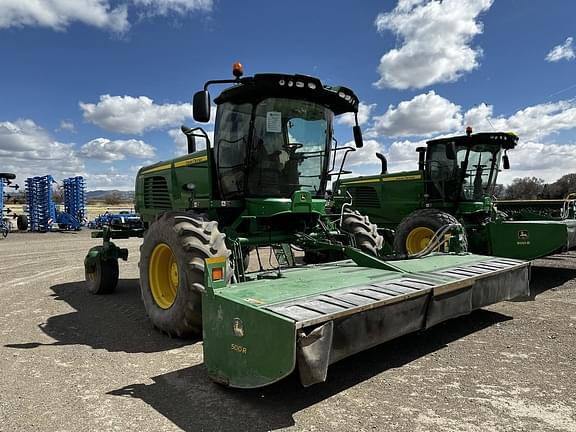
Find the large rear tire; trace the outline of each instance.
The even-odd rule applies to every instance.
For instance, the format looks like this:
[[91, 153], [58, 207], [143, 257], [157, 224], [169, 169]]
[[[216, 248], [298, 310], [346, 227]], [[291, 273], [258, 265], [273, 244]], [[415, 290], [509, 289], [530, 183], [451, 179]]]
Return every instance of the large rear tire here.
[[[226, 246], [223, 234], [219, 232], [216, 221], [206, 221], [201, 215], [181, 212], [167, 212], [150, 225], [141, 248], [140, 265], [140, 279], [142, 299], [149, 318], [156, 327], [172, 336], [185, 337], [200, 334], [202, 327], [201, 294], [204, 289], [204, 259], [217, 256], [230, 257], [230, 252]], [[230, 266], [227, 271], [228, 281], [232, 278]]]
[[[378, 233], [376, 225], [370, 222], [368, 216], [362, 215], [357, 211], [346, 208], [343, 215], [341, 227], [342, 231], [353, 235], [357, 247], [364, 252], [377, 257], [384, 244], [384, 237]], [[327, 251], [305, 250], [304, 261], [307, 264], [316, 264], [336, 261], [346, 259], [346, 255], [338, 251]]]
[[[459, 224], [458, 220], [453, 216], [440, 210], [427, 208], [414, 211], [403, 219], [397, 227], [394, 239], [394, 249], [398, 254], [407, 255], [412, 255], [418, 253], [426, 247], [434, 235], [439, 229], [448, 224]], [[463, 235], [464, 250], [467, 250], [467, 244], [466, 235], [464, 231]]]
[[357, 211], [346, 208], [342, 220], [342, 230], [353, 235], [355, 239], [357, 247], [364, 252], [378, 257], [378, 255], [384, 244], [384, 237], [378, 233], [376, 225], [370, 222], [368, 216], [362, 215]]

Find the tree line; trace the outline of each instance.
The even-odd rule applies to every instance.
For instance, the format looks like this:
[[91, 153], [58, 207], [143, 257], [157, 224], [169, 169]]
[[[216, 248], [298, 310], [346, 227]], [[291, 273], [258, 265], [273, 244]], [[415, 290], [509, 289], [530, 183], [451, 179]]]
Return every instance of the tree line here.
[[565, 175], [553, 183], [546, 183], [542, 178], [533, 177], [515, 178], [510, 185], [496, 185], [494, 192], [495, 196], [501, 199], [561, 199], [570, 193], [576, 192], [576, 173]]

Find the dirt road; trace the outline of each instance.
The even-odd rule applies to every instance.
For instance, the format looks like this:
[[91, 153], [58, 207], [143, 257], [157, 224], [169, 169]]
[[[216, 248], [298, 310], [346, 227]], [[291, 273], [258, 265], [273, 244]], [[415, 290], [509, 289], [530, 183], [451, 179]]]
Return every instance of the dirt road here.
[[203, 368], [201, 342], [171, 339], [156, 331], [147, 320], [139, 297], [138, 268], [138, 240], [117, 241], [131, 249], [129, 261], [120, 265], [121, 280], [116, 294], [109, 296], [90, 296], [83, 287], [83, 257], [93, 242], [87, 230], [80, 233], [11, 234], [0, 243], [0, 431], [262, 431], [278, 429], [328, 431], [576, 431], [576, 253], [535, 262], [531, 298], [499, 304], [440, 325], [424, 333], [408, 336], [357, 355], [330, 367], [327, 383], [304, 389], [294, 377], [258, 391], [230, 391], [210, 382]]

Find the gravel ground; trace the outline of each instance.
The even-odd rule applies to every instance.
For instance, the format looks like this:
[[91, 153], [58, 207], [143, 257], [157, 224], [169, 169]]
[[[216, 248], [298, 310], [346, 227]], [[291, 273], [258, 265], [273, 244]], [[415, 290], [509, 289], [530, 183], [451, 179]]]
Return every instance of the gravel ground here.
[[305, 389], [294, 376], [264, 389], [249, 391], [228, 390], [210, 382], [203, 367], [201, 342], [171, 339], [156, 331], [147, 320], [139, 296], [138, 271], [138, 239], [117, 241], [129, 248], [131, 257], [120, 265], [121, 278], [116, 295], [91, 297], [84, 289], [83, 258], [89, 247], [97, 243], [85, 231], [78, 233], [55, 233], [43, 234], [11, 233], [0, 245], [0, 431], [263, 431], [276, 429], [326, 431], [576, 431], [576, 254], [559, 255], [533, 263], [531, 298], [502, 303], [440, 325], [428, 331], [404, 337], [362, 353], [330, 367], [328, 382]]

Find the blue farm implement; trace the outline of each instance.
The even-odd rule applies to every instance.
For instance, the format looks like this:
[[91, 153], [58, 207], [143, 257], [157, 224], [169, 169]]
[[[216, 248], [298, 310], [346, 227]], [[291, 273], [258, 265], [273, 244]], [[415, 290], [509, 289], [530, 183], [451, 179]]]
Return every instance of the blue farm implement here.
[[15, 179], [15, 175], [10, 173], [0, 173], [0, 235], [5, 238], [10, 230], [10, 227], [7, 216], [7, 212], [4, 208], [4, 191], [7, 186], [11, 184], [11, 180]]
[[62, 217], [57, 223], [75, 227], [72, 229], [79, 229], [80, 226], [83, 225], [86, 218], [86, 210], [85, 206], [86, 201], [85, 194], [85, 182], [83, 177], [79, 176], [75, 177], [69, 178], [63, 180], [64, 194], [64, 213], [61, 213]]
[[26, 181], [26, 193], [30, 224], [30, 230], [38, 232], [46, 232], [52, 229], [54, 223], [61, 229], [66, 230], [80, 230], [84, 223], [85, 207], [85, 187], [83, 178], [79, 177], [69, 178], [64, 180], [64, 212], [57, 211], [53, 198], [52, 184], [56, 182], [51, 175], [28, 178]]
[[7, 188], [12, 188], [18, 191], [19, 187], [17, 184], [12, 184], [12, 180], [14, 180], [16, 176], [12, 173], [0, 173], [0, 235], [5, 238], [11, 229], [11, 225], [9, 221], [10, 218], [17, 219], [17, 223], [19, 230], [25, 224], [27, 224], [27, 220], [25, 215], [15, 215], [10, 208], [5, 208], [6, 199], [10, 197], [4, 194]]
[[98, 215], [94, 220], [88, 223], [88, 227], [92, 229], [101, 229], [106, 226], [115, 229], [139, 229], [143, 228], [143, 223], [140, 215], [132, 211], [122, 210], [117, 213], [110, 213], [107, 211], [103, 214]]

